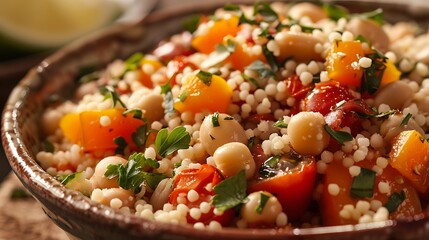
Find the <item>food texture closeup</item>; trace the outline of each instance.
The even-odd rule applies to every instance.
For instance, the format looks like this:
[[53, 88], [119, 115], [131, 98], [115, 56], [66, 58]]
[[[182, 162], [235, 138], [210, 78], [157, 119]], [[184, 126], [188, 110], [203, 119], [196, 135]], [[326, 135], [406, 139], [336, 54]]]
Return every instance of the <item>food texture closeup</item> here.
[[113, 61], [105, 68], [77, 77], [78, 83], [71, 99], [53, 101], [42, 117], [42, 127], [45, 135], [44, 146], [36, 157], [41, 167], [67, 187], [80, 192], [92, 200], [129, 214], [153, 221], [191, 225], [195, 228], [217, 230], [227, 227], [240, 228], [276, 228], [329, 226], [375, 222], [393, 219], [409, 219], [421, 214], [428, 208], [429, 188], [429, 33], [413, 22], [391, 23], [383, 19], [383, 9], [360, 13], [352, 13], [340, 6], [330, 4], [262, 2], [249, 6], [228, 4], [209, 15], [194, 16], [185, 22], [183, 31], [160, 43], [149, 52], [138, 52], [126, 59]]

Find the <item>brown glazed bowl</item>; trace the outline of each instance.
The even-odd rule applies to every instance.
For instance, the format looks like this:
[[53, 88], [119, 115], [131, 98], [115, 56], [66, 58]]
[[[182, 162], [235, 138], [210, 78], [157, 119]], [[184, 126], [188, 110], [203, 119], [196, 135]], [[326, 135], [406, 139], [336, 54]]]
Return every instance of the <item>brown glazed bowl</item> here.
[[[399, 239], [429, 239], [429, 213], [418, 215], [412, 219], [343, 226], [310, 228], [305, 229], [291, 228], [282, 230], [262, 229], [249, 229], [245, 230], [226, 228], [220, 231], [197, 230], [191, 226], [187, 226], [154, 222], [130, 215], [96, 203], [79, 193], [66, 188], [41, 168], [35, 160], [36, 153], [40, 150], [44, 136], [40, 128], [41, 114], [53, 96], [65, 98], [69, 97], [75, 84], [74, 80], [80, 69], [91, 67], [101, 68], [116, 58], [125, 58], [137, 51], [146, 51], [152, 48], [163, 39], [182, 30], [182, 21], [194, 13], [206, 13], [230, 1], [212, 0], [189, 4], [182, 3], [166, 11], [155, 12], [138, 24], [116, 26], [98, 36], [83, 42], [76, 42], [50, 56], [29, 72], [12, 92], [4, 109], [2, 121], [2, 140], [6, 155], [13, 170], [27, 189], [32, 193], [48, 216], [71, 236], [82, 239], [240, 239], [244, 240], [255, 239]], [[369, 11], [381, 6], [385, 11], [385, 17], [389, 22], [409, 19], [428, 24], [429, 20], [429, 5], [414, 7], [409, 3], [394, 1], [365, 1], [339, 1], [340, 4], [354, 11]]]

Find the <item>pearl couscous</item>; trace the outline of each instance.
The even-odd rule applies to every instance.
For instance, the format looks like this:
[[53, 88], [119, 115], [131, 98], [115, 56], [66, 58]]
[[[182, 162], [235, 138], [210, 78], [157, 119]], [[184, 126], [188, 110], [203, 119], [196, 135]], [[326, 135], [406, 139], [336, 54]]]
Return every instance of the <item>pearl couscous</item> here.
[[150, 53], [138, 53], [125, 60], [116, 60], [104, 69], [83, 77], [74, 98], [49, 108], [43, 115], [43, 128], [46, 135], [46, 148], [37, 154], [37, 160], [43, 168], [69, 188], [79, 191], [92, 200], [129, 214], [156, 221], [192, 225], [197, 229], [219, 230], [223, 227], [254, 228], [271, 228], [324, 226], [365, 223], [410, 217], [422, 213], [427, 206], [429, 175], [429, 35], [412, 23], [386, 23], [381, 9], [365, 13], [349, 13], [346, 9], [328, 4], [297, 3], [293, 4], [257, 2], [254, 6], [227, 5], [211, 15], [190, 19], [184, 32], [173, 36]]

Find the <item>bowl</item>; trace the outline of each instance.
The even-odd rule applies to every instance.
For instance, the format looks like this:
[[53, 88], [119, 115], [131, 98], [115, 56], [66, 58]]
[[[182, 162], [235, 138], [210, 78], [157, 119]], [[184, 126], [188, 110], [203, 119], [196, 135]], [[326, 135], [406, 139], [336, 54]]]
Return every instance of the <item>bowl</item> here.
[[[103, 67], [116, 58], [125, 58], [135, 52], [149, 50], [162, 40], [182, 29], [182, 23], [189, 15], [208, 12], [230, 1], [201, 1], [198, 3], [186, 4], [153, 13], [137, 24], [124, 24], [115, 26], [84, 41], [77, 41], [58, 51], [41, 62], [26, 75], [13, 90], [4, 109], [2, 121], [2, 140], [5, 152], [13, 170], [23, 184], [36, 198], [45, 212], [53, 221], [73, 238], [86, 239], [241, 239], [387, 239], [424, 239], [429, 237], [429, 212], [408, 219], [362, 224], [330, 227], [273, 229], [250, 229], [244, 230], [228, 228], [218, 231], [197, 230], [191, 226], [171, 224], [150, 221], [120, 212], [109, 207], [96, 203], [79, 193], [66, 188], [58, 181], [43, 170], [34, 159], [36, 154], [42, 146], [43, 136], [40, 126], [41, 115], [52, 96], [67, 98], [71, 95], [70, 90], [75, 84], [74, 79], [81, 69]], [[420, 23], [429, 23], [429, 7], [423, 5], [417, 8], [402, 2], [374, 1], [339, 1], [340, 4], [354, 11], [367, 11], [379, 6], [385, 10], [385, 18], [391, 21], [412, 19]]]

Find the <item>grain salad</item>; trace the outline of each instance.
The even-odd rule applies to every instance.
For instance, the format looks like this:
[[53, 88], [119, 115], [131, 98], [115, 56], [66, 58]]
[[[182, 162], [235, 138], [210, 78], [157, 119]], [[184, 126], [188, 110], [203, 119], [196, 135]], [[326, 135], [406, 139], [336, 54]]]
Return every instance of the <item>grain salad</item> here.
[[429, 194], [429, 34], [415, 23], [408, 22], [390, 23], [384, 20], [382, 8], [362, 13], [352, 13], [340, 6], [330, 4], [258, 2], [251, 6], [228, 4], [209, 15], [194, 17], [184, 22], [185, 30], [162, 42], [149, 53], [136, 53], [125, 60], [117, 59], [105, 68], [80, 77], [73, 98], [50, 106], [42, 115], [42, 127], [46, 137], [44, 149], [35, 156], [41, 167], [67, 187], [80, 192], [92, 200], [128, 214], [155, 221], [191, 225], [195, 228], [217, 230], [226, 227], [249, 228], [276, 228], [329, 226], [375, 222], [396, 219], [411, 218], [424, 212]]

